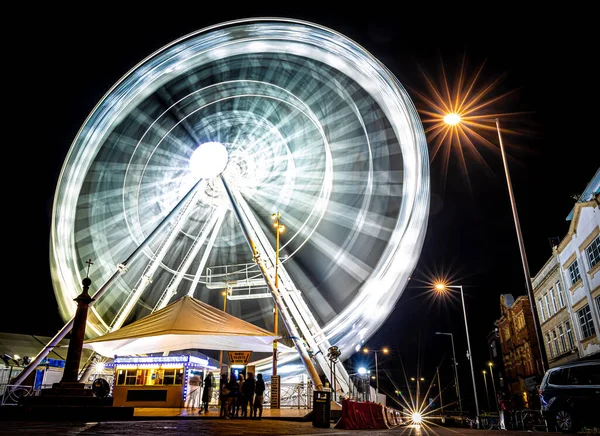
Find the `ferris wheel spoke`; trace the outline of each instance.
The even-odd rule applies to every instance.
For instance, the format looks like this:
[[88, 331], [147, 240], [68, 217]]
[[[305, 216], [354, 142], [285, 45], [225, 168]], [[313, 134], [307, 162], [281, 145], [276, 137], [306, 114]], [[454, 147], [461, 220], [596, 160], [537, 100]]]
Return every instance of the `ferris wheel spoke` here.
[[[199, 253], [203, 246], [209, 233], [215, 234], [220, 226], [226, 211], [226, 207], [223, 203], [212, 215], [205, 223], [201, 229], [192, 246], [179, 267], [176, 274], [174, 274], [154, 308], [153, 312], [161, 309], [167, 305], [172, 297], [176, 294], [178, 288], [182, 282], [187, 271], [189, 270], [192, 263]], [[209, 252], [212, 246], [206, 248], [206, 252]]]
[[[294, 325], [298, 329], [302, 339], [313, 353], [322, 371], [327, 372], [329, 365], [325, 358], [328, 349], [331, 345], [323, 333], [312, 313], [302, 298], [300, 293], [282, 264], [277, 268], [282, 287], [277, 289], [286, 308], [281, 314], [285, 321], [286, 326]], [[252, 232], [253, 240], [259, 253], [263, 256], [268, 263], [267, 268], [274, 280], [275, 268], [275, 251], [269, 242], [264, 232], [260, 229], [260, 225], [242, 195], [234, 195], [238, 206]], [[346, 372], [342, 367], [342, 375]], [[345, 381], [348, 377], [342, 377]]]
[[210, 254], [213, 249], [215, 242], [221, 228], [227, 209], [223, 204], [215, 215], [216, 215], [217, 219], [212, 229], [211, 234], [206, 247], [203, 254], [198, 267], [188, 291], [186, 295], [193, 297], [193, 295], [196, 290], [199, 281], [202, 274], [203, 273]]
[[193, 189], [194, 191], [189, 201], [183, 207], [180, 213], [179, 213], [170, 229], [162, 240], [160, 247], [155, 256], [149, 262], [124, 304], [111, 325], [111, 332], [119, 329], [123, 324], [129, 315], [134, 306], [138, 301], [146, 288], [152, 281], [153, 274], [157, 271], [166, 255], [167, 255], [186, 220], [192, 211], [195, 200], [201, 191], [200, 187], [202, 187], [206, 182], [195, 185]]

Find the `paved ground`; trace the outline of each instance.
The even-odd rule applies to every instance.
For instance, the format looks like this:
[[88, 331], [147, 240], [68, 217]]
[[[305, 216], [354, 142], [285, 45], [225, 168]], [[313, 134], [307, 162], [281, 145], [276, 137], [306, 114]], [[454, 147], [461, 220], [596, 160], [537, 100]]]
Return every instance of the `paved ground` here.
[[[311, 422], [298, 422], [270, 419], [255, 420], [243, 419], [224, 420], [220, 419], [178, 419], [176, 420], [165, 420], [87, 423], [41, 422], [0, 422], [0, 435], [18, 435], [48, 436], [60, 435], [105, 436], [109, 435], [136, 436], [158, 435], [163, 436], [180, 436], [185, 435], [222, 436], [303, 435], [339, 436], [348, 435], [368, 436], [372, 435], [435, 436], [451, 436], [468, 435], [479, 436], [518, 435], [523, 436], [532, 432], [516, 431], [484, 430], [419, 426], [401, 426], [387, 430], [344, 430], [332, 428], [314, 428]], [[538, 436], [548, 435], [557, 436], [557, 433], [534, 432]]]

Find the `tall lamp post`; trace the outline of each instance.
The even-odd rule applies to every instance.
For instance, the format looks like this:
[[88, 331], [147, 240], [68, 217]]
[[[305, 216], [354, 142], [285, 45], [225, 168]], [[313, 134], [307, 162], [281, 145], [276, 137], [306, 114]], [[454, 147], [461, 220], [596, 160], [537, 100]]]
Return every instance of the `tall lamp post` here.
[[[223, 311], [226, 312], [227, 294], [228, 296], [229, 290], [228, 288], [227, 290], [226, 290], [222, 292], [223, 298]], [[219, 362], [219, 375], [220, 375], [222, 370], [223, 356], [223, 350], [220, 350], [219, 357], [220, 355]]]
[[443, 415], [443, 409], [442, 392], [442, 388], [440, 379], [439, 366], [436, 368], [438, 383], [438, 389], [440, 400], [440, 410], [442, 417]]
[[411, 377], [411, 381], [415, 381], [416, 383], [416, 403], [418, 408], [420, 408], [420, 381], [424, 381], [426, 379], [422, 377]]
[[490, 372], [490, 374], [492, 382], [494, 397], [494, 399], [498, 413], [499, 413], [499, 404], [496, 391], [494, 378], [492, 370], [493, 364], [494, 363], [490, 362], [488, 364]]
[[380, 351], [385, 354], [389, 353], [389, 348], [385, 347], [381, 349], [375, 349], [363, 348], [363, 352], [366, 354], [370, 352], [371, 351], [374, 353], [375, 357], [375, 366], [376, 376], [375, 374], [376, 382], [376, 401], [379, 402], [379, 398], [378, 367], [378, 357], [377, 353]]
[[[285, 230], [285, 226], [280, 223], [280, 219], [281, 215], [279, 211], [272, 214], [273, 224], [275, 228], [276, 238], [275, 261], [275, 276], [274, 285], [278, 293], [279, 291], [278, 265], [279, 263], [280, 239], [280, 234]], [[272, 378], [277, 380], [275, 389], [277, 389], [277, 398], [279, 398], [279, 384], [277, 376], [277, 339], [274, 339], [273, 344], [272, 367]], [[277, 305], [275, 302], [273, 311], [274, 317], [274, 333], [276, 337], [278, 334], [278, 318], [279, 318]], [[272, 408], [279, 408], [279, 403], [272, 400], [271, 405]], [[271, 389], [274, 389], [273, 384]]]
[[462, 404], [460, 393], [458, 376], [457, 367], [457, 363], [455, 354], [455, 350], [453, 338], [453, 334], [444, 332], [435, 332], [436, 335], [447, 335], [451, 337], [451, 341], [453, 354], [453, 362], [455, 382], [457, 396], [459, 404], [460, 416], [462, 417], [463, 413]]
[[511, 205], [519, 246], [526, 283], [529, 300], [534, 323], [542, 367], [542, 373], [545, 373], [547, 367], [548, 367], [545, 347], [543, 346], [542, 339], [543, 337], [537, 312], [529, 268], [522, 234], [518, 215], [508, 167], [503, 144], [500, 127], [499, 119], [497, 117], [495, 120], [498, 137], [506, 178]]
[[488, 407], [488, 414], [491, 408], [489, 398], [489, 393], [487, 384], [487, 380], [486, 376], [487, 372], [484, 370], [482, 371], [483, 375], [485, 388], [486, 392], [486, 396]]
[[439, 283], [434, 286], [440, 292], [442, 292], [448, 288], [456, 288], [460, 289], [461, 299], [464, 317], [465, 326], [467, 342], [468, 350], [468, 355], [471, 371], [473, 387], [475, 403], [476, 411], [476, 416], [479, 417], [479, 408], [476, 387], [475, 376], [472, 357], [467, 320], [465, 304], [464, 299], [463, 289], [462, 285], [448, 285], [441, 283]]
[[[537, 312], [535, 302], [528, 263], [515, 200], [509, 171], [503, 144], [500, 126], [499, 118], [495, 118], [496, 129], [505, 173], [514, 222], [517, 236], [529, 300], [534, 324], [542, 368], [542, 373], [544, 373], [548, 367], [547, 357], [545, 348], [542, 342], [543, 337]], [[456, 113], [448, 113], [443, 118], [444, 122], [450, 126], [458, 125], [462, 120], [460, 115]]]

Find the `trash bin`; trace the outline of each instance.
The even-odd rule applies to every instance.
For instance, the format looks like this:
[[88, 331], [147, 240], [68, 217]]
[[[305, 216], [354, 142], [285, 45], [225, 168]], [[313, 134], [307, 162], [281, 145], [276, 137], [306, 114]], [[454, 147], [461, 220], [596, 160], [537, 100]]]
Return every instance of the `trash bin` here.
[[314, 427], [329, 428], [331, 419], [331, 391], [313, 391], [313, 418], [312, 422]]

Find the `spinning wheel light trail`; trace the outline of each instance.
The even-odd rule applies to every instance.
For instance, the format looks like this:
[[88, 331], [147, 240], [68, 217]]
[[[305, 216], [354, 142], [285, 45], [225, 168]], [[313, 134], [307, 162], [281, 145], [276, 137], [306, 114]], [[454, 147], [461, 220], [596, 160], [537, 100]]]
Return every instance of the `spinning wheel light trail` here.
[[[154, 52], [122, 77], [97, 104], [75, 137], [63, 166], [54, 199], [51, 232], [51, 271], [56, 296], [63, 319], [71, 319], [85, 268], [83, 261], [92, 256], [96, 261], [90, 279], [100, 285], [88, 317], [88, 334], [101, 335], [143, 317], [187, 294], [220, 308], [222, 291], [228, 288], [229, 313], [267, 329], [273, 329], [273, 282], [278, 281], [278, 308], [299, 353], [279, 353], [278, 371], [283, 377], [301, 375], [313, 363], [316, 372], [330, 373], [327, 352], [333, 343], [342, 352], [336, 365], [337, 387], [347, 393], [348, 378], [342, 362], [359, 349], [390, 315], [415, 266], [424, 240], [429, 204], [429, 172], [427, 146], [419, 116], [404, 88], [385, 66], [359, 45], [339, 33], [316, 24], [290, 19], [256, 18], [226, 22], [189, 34]], [[273, 210], [285, 216], [286, 236], [277, 265], [270, 218]], [[201, 143], [223, 157], [220, 166], [194, 154]], [[38, 357], [42, 358], [70, 329], [70, 320]], [[268, 357], [256, 362], [256, 370], [270, 374], [272, 362]], [[195, 162], [212, 172], [199, 179]], [[253, 261], [257, 250], [261, 264]], [[248, 239], [255, 244], [249, 252]]]

